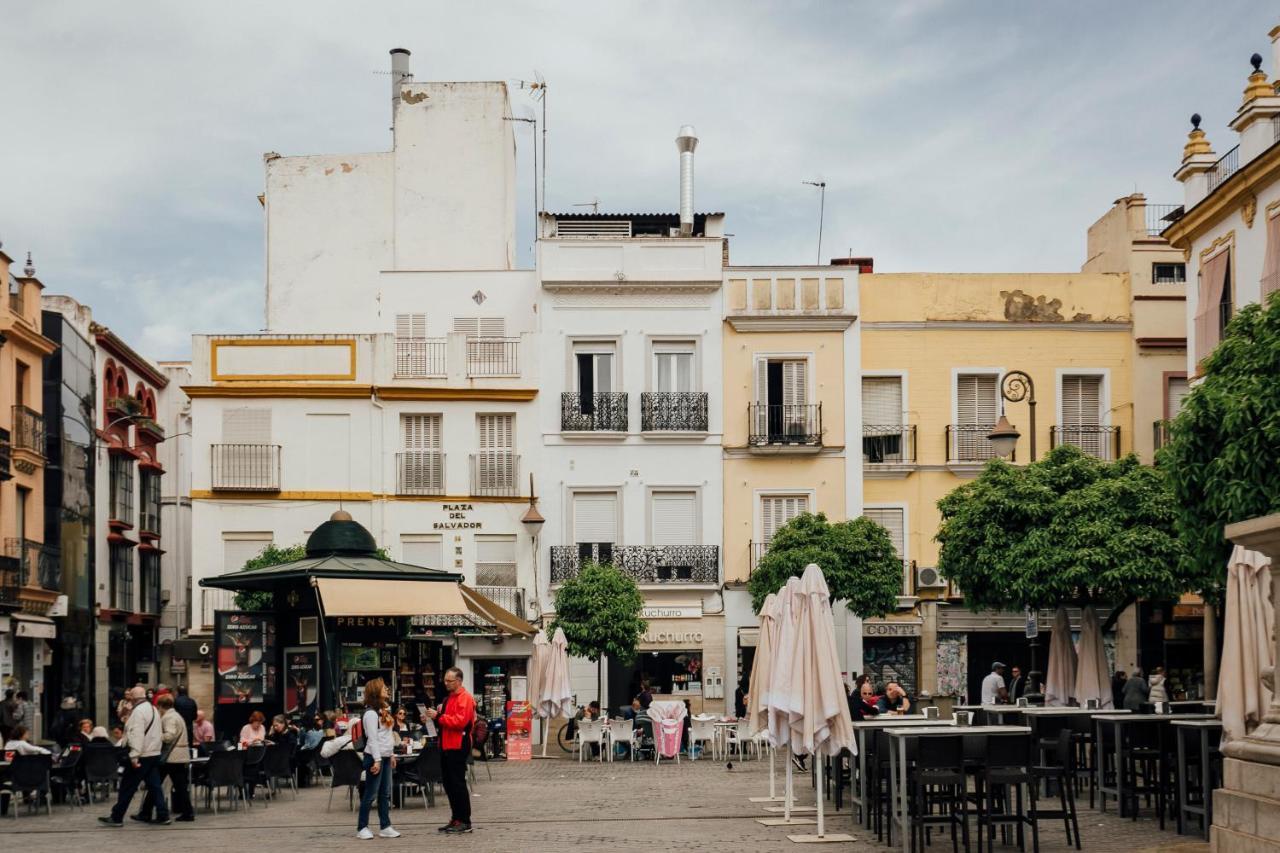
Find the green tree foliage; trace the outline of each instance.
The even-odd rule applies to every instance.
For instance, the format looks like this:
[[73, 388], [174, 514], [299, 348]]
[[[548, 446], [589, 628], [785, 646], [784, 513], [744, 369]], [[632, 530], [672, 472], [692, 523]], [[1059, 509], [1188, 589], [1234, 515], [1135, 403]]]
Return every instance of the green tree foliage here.
[[1055, 607], [1060, 604], [1109, 604], [1119, 609], [1139, 598], [1166, 599], [1200, 588], [1201, 578], [1183, 572], [1182, 549], [1174, 530], [1174, 507], [1168, 477], [1163, 471], [1144, 466], [1132, 455], [1113, 463], [1101, 461], [1072, 446], [1059, 446], [1040, 461], [1019, 468], [997, 459], [989, 464], [979, 478], [952, 491], [938, 502], [943, 518], [936, 539], [940, 542], [939, 571], [962, 588], [967, 603], [981, 608], [1008, 609]]
[[778, 530], [771, 539], [768, 549], [752, 573], [749, 584], [753, 605], [757, 613], [768, 594], [778, 591], [791, 576], [799, 577], [809, 563], [816, 563], [823, 571], [833, 602], [843, 601], [850, 610], [862, 618], [882, 615], [895, 609], [902, 587], [903, 565], [886, 530], [878, 524], [863, 517], [835, 523], [829, 522], [824, 514], [805, 513], [794, 518]]
[[1224, 538], [1224, 525], [1280, 511], [1280, 296], [1272, 294], [1266, 308], [1254, 304], [1242, 309], [1230, 322], [1221, 343], [1200, 366], [1203, 378], [1185, 400], [1182, 410], [1170, 427], [1170, 441], [1157, 455], [1158, 465], [1170, 473], [1175, 499], [1176, 529], [1184, 545], [1185, 571], [1206, 576], [1205, 593], [1219, 598], [1231, 545]]
[[643, 598], [634, 580], [611, 565], [587, 561], [582, 564], [576, 576], [565, 581], [555, 595], [556, 618], [548, 630], [552, 635], [557, 627], [564, 630], [570, 654], [598, 662], [605, 656], [626, 663], [635, 659], [640, 638], [648, 628], [647, 622], [641, 618]]
[[[280, 547], [271, 542], [258, 555], [246, 561], [242, 569], [246, 571], [268, 567], [301, 560], [306, 558], [306, 547], [302, 544]], [[272, 593], [264, 591], [240, 591], [235, 594], [234, 599], [236, 608], [245, 611], [259, 611], [273, 609]], [[385, 560], [390, 559], [385, 549], [379, 548], [376, 553], [377, 557]]]

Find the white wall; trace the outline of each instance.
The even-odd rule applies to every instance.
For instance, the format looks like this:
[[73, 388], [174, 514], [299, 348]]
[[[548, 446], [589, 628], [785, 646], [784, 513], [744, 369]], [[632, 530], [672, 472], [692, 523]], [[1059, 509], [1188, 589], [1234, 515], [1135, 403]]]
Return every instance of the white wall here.
[[189, 623], [191, 558], [191, 418], [190, 401], [181, 387], [192, 380], [188, 363], [161, 363], [160, 368], [169, 380], [169, 385], [158, 394], [158, 418], [166, 433], [166, 440], [158, 446], [159, 459], [166, 472], [162, 480], [162, 497], [161, 516], [164, 553], [161, 558], [161, 588], [169, 591], [169, 598], [162, 615], [161, 626], [183, 632]]

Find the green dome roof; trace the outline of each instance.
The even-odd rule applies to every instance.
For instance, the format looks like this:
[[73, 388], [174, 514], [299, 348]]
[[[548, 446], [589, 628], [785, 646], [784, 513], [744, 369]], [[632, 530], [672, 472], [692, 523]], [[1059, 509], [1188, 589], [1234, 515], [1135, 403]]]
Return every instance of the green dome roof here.
[[321, 524], [310, 536], [306, 545], [306, 553], [308, 557], [319, 557], [335, 555], [356, 556], [375, 556], [377, 550], [376, 541], [366, 528], [354, 521], [349, 513], [339, 510], [333, 514], [329, 520]]

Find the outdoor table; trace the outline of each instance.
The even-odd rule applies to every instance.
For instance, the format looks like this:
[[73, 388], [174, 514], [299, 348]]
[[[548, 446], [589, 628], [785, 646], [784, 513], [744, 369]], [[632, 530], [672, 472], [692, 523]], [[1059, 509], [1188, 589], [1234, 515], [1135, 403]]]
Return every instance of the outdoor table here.
[[928, 726], [954, 726], [954, 721], [933, 720], [927, 719], [922, 715], [885, 715], [853, 721], [852, 726], [856, 740], [858, 769], [856, 785], [852, 786], [851, 802], [858, 805], [862, 822], [866, 828], [871, 829], [870, 811], [868, 807], [868, 794], [866, 758], [867, 754], [866, 739], [868, 731], [891, 727]]
[[[1210, 760], [1211, 738], [1216, 734], [1220, 741], [1223, 725], [1220, 719], [1206, 720], [1174, 720], [1172, 724], [1177, 744], [1178, 766], [1178, 830], [1180, 834], [1185, 831], [1187, 815], [1201, 815], [1203, 838], [1208, 841], [1212, 822], [1212, 796]], [[1189, 735], [1198, 735], [1200, 764], [1200, 784], [1201, 804], [1191, 804], [1187, 788], [1187, 740]]]
[[891, 813], [890, 821], [899, 828], [904, 853], [912, 853], [912, 833], [910, 829], [910, 805], [908, 799], [906, 755], [908, 738], [984, 735], [1030, 735], [1030, 728], [1025, 726], [988, 725], [974, 726], [938, 725], [934, 720], [935, 725], [923, 726], [890, 727], [886, 729], [890, 744]]
[[[1124, 761], [1124, 726], [1144, 722], [1167, 723], [1183, 720], [1204, 720], [1213, 718], [1208, 714], [1141, 714], [1124, 711], [1109, 711], [1095, 715], [1097, 760], [1096, 775], [1100, 810], [1105, 812], [1106, 798], [1108, 794], [1116, 798], [1120, 816], [1125, 817], [1123, 793]], [[1105, 779], [1104, 739], [1103, 732], [1109, 726], [1114, 737], [1115, 783], [1112, 787], [1104, 785]]]
[[1214, 711], [1216, 707], [1216, 702], [1212, 700], [1179, 700], [1165, 703], [1176, 713], [1198, 713], [1202, 712], [1209, 713]]

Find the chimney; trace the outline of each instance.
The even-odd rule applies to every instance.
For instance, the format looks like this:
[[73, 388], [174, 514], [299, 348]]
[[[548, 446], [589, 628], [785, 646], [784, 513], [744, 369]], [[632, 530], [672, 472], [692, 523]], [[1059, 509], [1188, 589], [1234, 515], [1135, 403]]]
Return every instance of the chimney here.
[[680, 204], [679, 211], [681, 236], [692, 236], [694, 223], [693, 191], [694, 171], [694, 153], [698, 141], [693, 126], [681, 126], [676, 142], [680, 157]]
[[402, 48], [395, 48], [390, 51], [391, 62], [392, 125], [394, 129], [395, 111], [401, 100], [401, 87], [402, 83], [413, 81], [410, 69], [410, 50]]
[[850, 266], [857, 267], [859, 273], [866, 274], [872, 274], [874, 270], [874, 261], [872, 257], [862, 257], [851, 256], [843, 258], [832, 258], [829, 265], [836, 266]]

